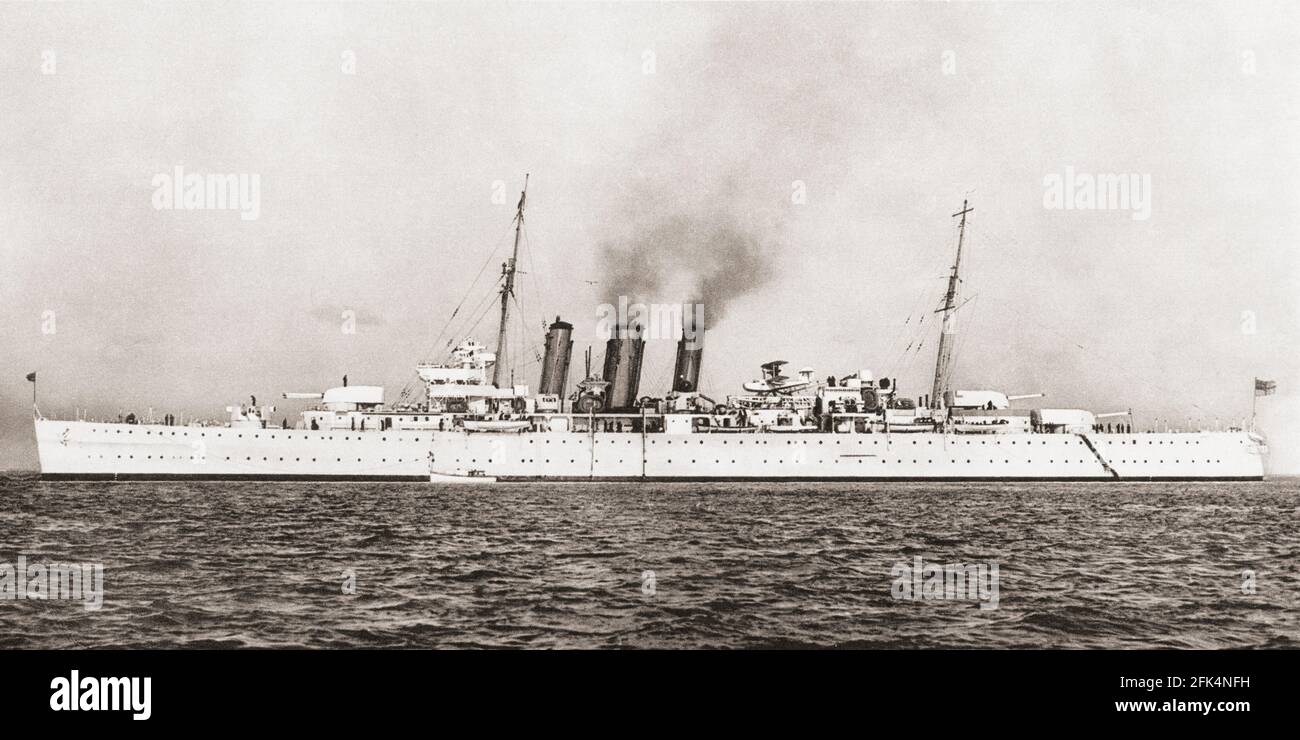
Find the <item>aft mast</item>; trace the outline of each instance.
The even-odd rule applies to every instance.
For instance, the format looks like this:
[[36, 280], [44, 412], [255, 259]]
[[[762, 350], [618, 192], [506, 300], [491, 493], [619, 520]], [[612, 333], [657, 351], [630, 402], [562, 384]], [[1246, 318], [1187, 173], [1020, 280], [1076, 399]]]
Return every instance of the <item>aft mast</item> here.
[[957, 250], [942, 308], [943, 318], [930, 404], [932, 410], [944, 407], [944, 395], [947, 390], [952, 350], [953, 335], [955, 331], [955, 315], [959, 275], [966, 221], [966, 215], [975, 209], [968, 207], [968, 202], [964, 199], [962, 210], [952, 215], [960, 218]]
[[492, 382], [494, 386], [500, 388], [505, 374], [504, 369], [507, 363], [507, 351], [509, 303], [513, 298], [514, 284], [524, 213], [528, 176], [526, 172], [524, 187], [517, 207], [516, 226], [512, 256], [503, 264], [502, 271], [504, 282], [501, 292], [501, 314]]

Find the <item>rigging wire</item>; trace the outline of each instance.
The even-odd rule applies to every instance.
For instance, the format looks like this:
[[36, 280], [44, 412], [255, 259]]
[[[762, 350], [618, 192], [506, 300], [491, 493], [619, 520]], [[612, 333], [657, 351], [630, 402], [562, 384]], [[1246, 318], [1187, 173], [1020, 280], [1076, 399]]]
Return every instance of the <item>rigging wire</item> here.
[[[886, 366], [889, 371], [886, 376], [893, 377], [904, 374], [910, 367], [916, 355], [924, 345], [925, 335], [929, 329], [925, 320], [934, 313], [929, 308], [922, 310], [914, 310], [912, 315], [920, 315], [913, 325], [910, 334], [906, 334], [907, 344], [896, 355], [893, 361]], [[923, 294], [917, 299], [925, 305], [932, 305], [936, 299], [934, 294]], [[907, 321], [911, 321], [910, 315]]]
[[[467, 314], [463, 314], [462, 322], [487, 311], [498, 304], [496, 300], [503, 288], [501, 286], [505, 276], [500, 276], [497, 280], [492, 289], [484, 294], [472, 311]], [[477, 327], [481, 321], [480, 317], [472, 326], [466, 326], [462, 324], [458, 330], [448, 334], [446, 342], [439, 357], [449, 356], [450, 352], [460, 339], [468, 337]]]
[[509, 227], [507, 227], [489, 252], [484, 262], [467, 288], [465, 292], [435, 340], [430, 352], [437, 351], [442, 338], [460, 310], [473, 291], [475, 287], [501, 247], [509, 233]]
[[[436, 361], [450, 356], [450, 349], [454, 347], [457, 341], [457, 337], [472, 333], [490, 308], [495, 304], [494, 298], [497, 291], [489, 291], [475, 306], [471, 312], [461, 314], [462, 322], [475, 315], [479, 316], [473, 326], [461, 332], [453, 332], [447, 335], [446, 346], [427, 351], [424, 356], [429, 358], [429, 361]], [[404, 399], [409, 396], [413, 386], [419, 379], [418, 373], [404, 385], [399, 398]], [[454, 315], [439, 335], [439, 340], [447, 331], [447, 326], [451, 326], [454, 320]], [[461, 311], [459, 306], [457, 312]]]
[[513, 344], [510, 361], [511, 362], [510, 371], [513, 385], [519, 381], [513, 377], [517, 370], [522, 374], [525, 346], [524, 319], [525, 315], [518, 295], [511, 295], [519, 314], [519, 319], [516, 323], [516, 340]]
[[965, 348], [969, 337], [972, 333], [976, 315], [975, 311], [981, 294], [977, 293], [961, 306], [965, 307], [966, 303], [970, 303], [970, 308], [968, 312], [968, 318], [963, 320], [966, 327], [964, 331], [958, 330], [956, 340], [950, 361], [950, 371], [955, 378], [956, 369], [959, 365], [959, 359]]
[[[1026, 320], [1080, 350], [1088, 352], [1087, 348], [1076, 341], [1070, 336], [1036, 319], [1032, 313], [1026, 312], [1019, 312], [1016, 320]], [[1013, 309], [1021, 309], [1024, 307], [1015, 305], [1004, 299], [1000, 299], [996, 296], [990, 296], [991, 300]], [[1019, 241], [1012, 236], [994, 234], [1000, 241], [1020, 245]], [[987, 247], [992, 245], [987, 236], [981, 233], [980, 237]]]
[[[493, 247], [488, 253], [480, 268], [434, 340], [430, 348], [419, 357], [431, 359], [442, 356], [442, 354], [436, 354], [439, 350], [442, 339], [457, 318], [484, 273], [503, 244], [513, 223], [513, 218], [511, 222], [494, 243]], [[405, 383], [399, 395], [399, 403], [405, 401], [409, 396], [413, 386], [419, 379], [418, 374]], [[494, 292], [489, 291], [489, 297]], [[456, 336], [453, 332], [452, 337]]]
[[890, 348], [897, 347], [906, 338], [906, 344], [894, 354], [894, 360], [887, 364], [887, 377], [896, 377], [903, 374], [909, 369], [916, 354], [924, 344], [923, 334], [929, 329], [924, 322], [934, 311], [924, 306], [933, 306], [941, 300], [946, 287], [941, 281], [946, 281], [951, 273], [951, 266], [948, 262], [949, 257], [940, 254], [936, 250], [927, 255], [932, 261], [944, 260], [935, 271], [940, 273], [939, 277], [926, 279], [935, 281], [942, 290], [936, 294], [935, 290], [919, 291], [912, 308], [893, 339], [886, 347]]
[[[548, 302], [539, 282], [536, 269], [533, 250], [529, 233], [526, 224], [523, 230], [524, 251], [529, 265], [528, 277], [533, 289], [534, 295], [539, 306], [544, 305]], [[543, 324], [545, 318], [543, 315]]]
[[904, 321], [898, 328], [894, 337], [884, 347], [891, 349], [899, 344], [906, 334], [914, 316], [917, 316], [926, 295], [924, 291], [918, 291], [918, 294], [912, 307], [909, 311]]

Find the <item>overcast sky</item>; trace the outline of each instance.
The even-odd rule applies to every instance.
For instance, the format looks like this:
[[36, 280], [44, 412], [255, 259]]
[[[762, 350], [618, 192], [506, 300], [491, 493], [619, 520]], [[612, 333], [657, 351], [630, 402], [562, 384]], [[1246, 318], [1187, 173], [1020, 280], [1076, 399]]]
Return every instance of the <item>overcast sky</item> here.
[[[475, 318], [509, 244], [508, 227], [525, 171], [531, 174], [520, 292], [524, 358], [555, 314], [576, 323], [577, 354], [592, 340], [598, 304], [626, 288], [609, 255], [646, 247], [646, 234], [686, 234], [651, 265], [654, 302], [688, 301], [700, 277], [738, 281], [714, 309], [704, 357], [704, 391], [720, 399], [774, 358], [842, 376], [863, 367], [898, 377], [909, 396], [928, 392], [937, 341], [934, 314], [956, 241], [954, 212], [971, 199], [955, 386], [1048, 394], [1042, 405], [1136, 411], [1139, 425], [1236, 422], [1250, 413], [1253, 376], [1278, 380], [1279, 395], [1260, 399], [1260, 424], [1273, 443], [1275, 469], [1299, 471], [1300, 221], [1300, 14], [1295, 3], [728, 5], [0, 4], [0, 412], [0, 467], [36, 467], [26, 372], [39, 371], [41, 410], [115, 417], [118, 410], [222, 417], [225, 404], [351, 382], [385, 385], [395, 399], [468, 290], [463, 316]], [[156, 209], [155, 176], [184, 171], [258, 176], [258, 211]], [[1045, 181], [1074, 175], [1134, 175], [1150, 184], [1149, 210], [1048, 208]], [[658, 340], [647, 351], [645, 391], [663, 391], [671, 371], [672, 341]], [[728, 233], [751, 259], [739, 260], [701, 235]], [[473, 333], [491, 343], [495, 328], [489, 315]], [[536, 365], [519, 367], [524, 381], [536, 385]], [[279, 400], [281, 417], [302, 408]]]

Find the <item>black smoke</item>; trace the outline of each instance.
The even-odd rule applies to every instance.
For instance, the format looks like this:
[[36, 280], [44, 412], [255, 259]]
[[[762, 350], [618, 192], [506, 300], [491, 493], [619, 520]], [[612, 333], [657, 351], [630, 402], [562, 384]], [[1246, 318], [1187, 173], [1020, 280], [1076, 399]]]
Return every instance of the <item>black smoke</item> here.
[[622, 240], [605, 242], [601, 247], [602, 284], [611, 303], [617, 303], [618, 296], [626, 296], [632, 301], [660, 303], [703, 303], [706, 322], [715, 326], [724, 316], [733, 300], [766, 284], [773, 277], [773, 246], [724, 217], [675, 215]]

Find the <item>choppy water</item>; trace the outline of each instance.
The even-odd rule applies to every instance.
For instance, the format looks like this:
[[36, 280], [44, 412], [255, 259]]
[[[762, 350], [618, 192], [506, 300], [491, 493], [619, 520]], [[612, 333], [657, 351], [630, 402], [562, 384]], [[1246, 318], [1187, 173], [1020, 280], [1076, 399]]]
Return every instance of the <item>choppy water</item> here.
[[[71, 601], [0, 601], [0, 647], [798, 647], [1300, 647], [1300, 478], [1250, 483], [1160, 484], [513, 485], [453, 488], [418, 484], [166, 483], [64, 483], [0, 477], [0, 562], [98, 562], [104, 565], [104, 606], [97, 612]], [[996, 563], [999, 567], [999, 608], [981, 611], [973, 601], [904, 601], [891, 596], [892, 568], [917, 556], [931, 563]], [[1254, 593], [1243, 593], [1243, 571], [1255, 571]], [[355, 574], [355, 594], [344, 594], [345, 573]]]

